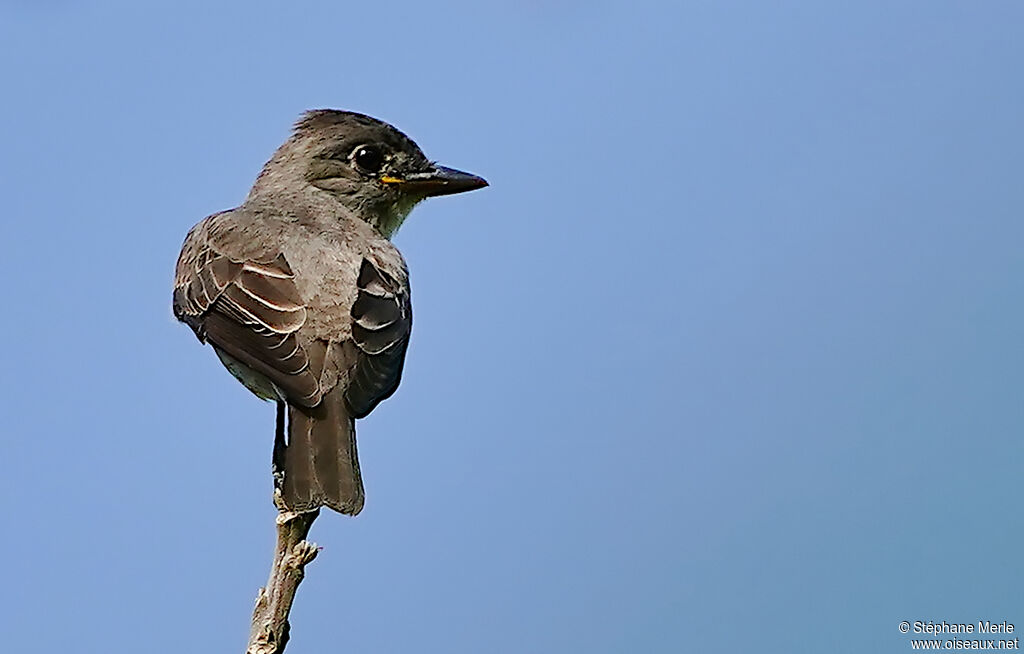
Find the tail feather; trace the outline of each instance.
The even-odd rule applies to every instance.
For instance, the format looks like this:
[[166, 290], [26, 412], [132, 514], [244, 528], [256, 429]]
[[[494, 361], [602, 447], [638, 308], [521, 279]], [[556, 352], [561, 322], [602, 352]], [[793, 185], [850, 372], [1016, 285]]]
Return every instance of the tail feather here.
[[364, 496], [356, 449], [354, 420], [350, 417], [341, 391], [335, 390], [323, 397], [322, 401], [315, 408], [288, 407], [288, 441], [285, 453], [283, 499], [289, 510], [300, 512], [311, 511], [325, 505], [343, 514], [356, 515], [362, 510]]

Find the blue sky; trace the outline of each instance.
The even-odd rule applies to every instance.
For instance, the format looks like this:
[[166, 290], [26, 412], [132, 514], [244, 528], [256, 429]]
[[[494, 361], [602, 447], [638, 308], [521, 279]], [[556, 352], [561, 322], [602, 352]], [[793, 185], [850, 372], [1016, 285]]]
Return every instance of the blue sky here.
[[432, 159], [488, 177], [491, 188], [419, 206], [396, 239], [411, 267], [416, 323], [402, 388], [358, 427], [367, 503], [358, 519], [323, 514], [312, 536], [324, 549], [299, 592], [288, 652], [682, 652], [907, 651], [900, 620], [1024, 622], [1021, 609], [1024, 388], [1024, 184], [1022, 5], [1018, 2], [348, 3], [87, 3], [69, 1], [0, 4], [1, 103], [5, 330], [1, 497], [6, 505], [0, 637], [10, 652], [242, 651], [255, 590], [265, 581], [273, 539], [269, 472], [274, 410], [250, 396], [169, 312], [174, 261], [187, 229], [207, 214], [237, 205], [298, 114], [316, 106], [358, 110], [390, 121], [413, 137]]

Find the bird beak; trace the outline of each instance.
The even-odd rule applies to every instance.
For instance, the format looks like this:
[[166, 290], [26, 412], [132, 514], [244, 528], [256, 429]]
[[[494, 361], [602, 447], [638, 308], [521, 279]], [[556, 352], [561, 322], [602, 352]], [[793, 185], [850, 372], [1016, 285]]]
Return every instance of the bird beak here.
[[454, 169], [441, 166], [434, 166], [432, 170], [412, 174], [401, 178], [389, 176], [381, 177], [381, 183], [398, 186], [402, 191], [421, 195], [427, 197], [446, 195], [470, 191], [488, 186], [488, 182], [481, 177]]

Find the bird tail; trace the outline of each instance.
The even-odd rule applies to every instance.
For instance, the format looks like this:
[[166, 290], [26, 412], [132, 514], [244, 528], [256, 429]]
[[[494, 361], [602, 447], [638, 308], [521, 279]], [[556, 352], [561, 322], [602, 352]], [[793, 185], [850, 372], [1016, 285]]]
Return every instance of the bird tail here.
[[336, 389], [323, 397], [315, 408], [288, 406], [288, 441], [284, 456], [283, 502], [289, 510], [299, 512], [312, 511], [324, 505], [343, 514], [357, 515], [363, 507], [364, 495], [357, 454], [354, 419], [350, 417], [341, 389]]

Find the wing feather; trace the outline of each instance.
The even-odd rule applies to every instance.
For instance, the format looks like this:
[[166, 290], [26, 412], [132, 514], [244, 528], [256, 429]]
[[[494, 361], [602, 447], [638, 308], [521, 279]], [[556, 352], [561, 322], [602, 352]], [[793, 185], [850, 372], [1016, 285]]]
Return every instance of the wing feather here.
[[201, 223], [188, 237], [179, 262], [174, 299], [175, 314], [193, 328], [199, 338], [210, 343], [268, 380], [293, 403], [314, 407], [320, 400], [319, 372], [311, 369], [311, 363], [322, 368], [322, 361], [311, 362], [296, 334], [306, 321], [307, 310], [294, 281], [294, 274], [283, 254], [276, 252], [256, 260], [237, 260], [213, 247]]
[[355, 418], [366, 416], [381, 401], [394, 393], [400, 381], [412, 323], [411, 301], [407, 286], [382, 271], [367, 259], [363, 259], [357, 280], [358, 292], [351, 309], [352, 325], [352, 341], [356, 348], [355, 361], [346, 391], [346, 400]]

